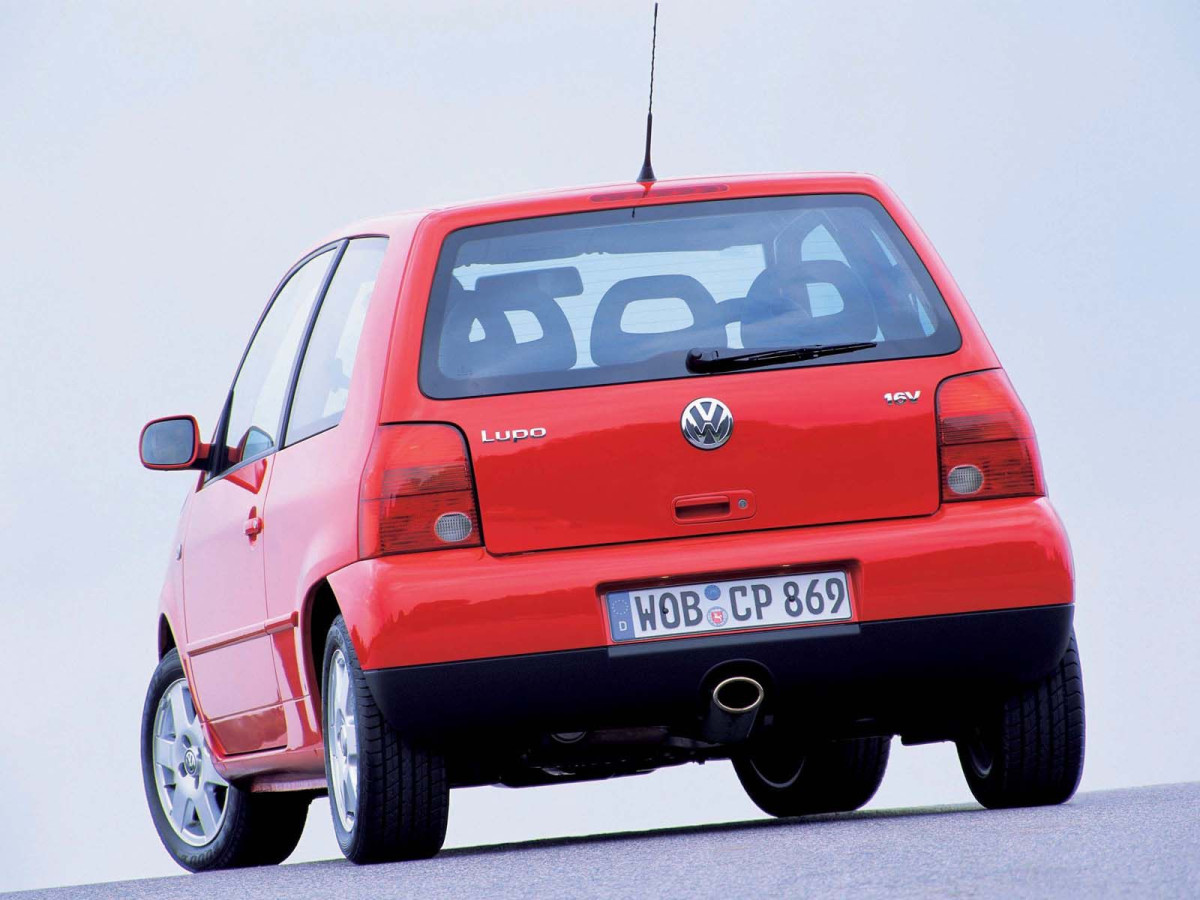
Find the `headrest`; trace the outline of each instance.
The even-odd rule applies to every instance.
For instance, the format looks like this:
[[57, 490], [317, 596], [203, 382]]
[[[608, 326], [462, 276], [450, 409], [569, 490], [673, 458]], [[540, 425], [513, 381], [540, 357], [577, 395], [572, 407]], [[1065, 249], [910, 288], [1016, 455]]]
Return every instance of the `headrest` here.
[[[749, 289], [742, 309], [741, 332], [743, 347], [762, 348], [799, 344], [824, 344], [871, 341], [877, 337], [878, 326], [875, 310], [861, 281], [847, 264], [833, 260], [815, 260], [792, 265], [770, 266], [757, 276]], [[829, 284], [835, 289], [843, 304], [840, 311], [814, 317], [808, 285]]]
[[[533, 287], [532, 281], [499, 279], [487, 283], [481, 278], [477, 290], [467, 291], [454, 281], [448, 295], [448, 305], [443, 327], [439, 366], [445, 374], [458, 378], [476, 378], [541, 371], [567, 370], [576, 364], [577, 356], [575, 341], [565, 314], [550, 295]], [[539, 337], [519, 342], [507, 312], [527, 311], [536, 321], [542, 333]], [[471, 336], [477, 322], [483, 335], [472, 341]]]
[[526, 270], [482, 276], [477, 279], [475, 289], [481, 291], [489, 289], [505, 287], [509, 290], [535, 290], [557, 297], [577, 296], [583, 293], [583, 285], [581, 276], [577, 267], [564, 266], [532, 270]]
[[[598, 304], [592, 325], [590, 345], [592, 359], [598, 365], [624, 364], [646, 360], [661, 353], [676, 350], [685, 351], [693, 347], [727, 347], [724, 323], [716, 302], [706, 288], [694, 278], [684, 275], [655, 275], [624, 279], [612, 285]], [[621, 326], [623, 315], [628, 306], [636, 301], [677, 298], [687, 305], [693, 320], [690, 326], [672, 331], [652, 333], [635, 333], [624, 331]]]

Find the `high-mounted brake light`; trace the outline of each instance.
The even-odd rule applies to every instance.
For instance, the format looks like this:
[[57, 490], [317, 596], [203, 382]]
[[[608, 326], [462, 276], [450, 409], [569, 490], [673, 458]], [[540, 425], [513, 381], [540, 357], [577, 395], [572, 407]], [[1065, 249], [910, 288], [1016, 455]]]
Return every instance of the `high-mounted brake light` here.
[[951, 378], [942, 383], [937, 392], [937, 410], [942, 502], [1040, 495], [1045, 493], [1037, 445], [1030, 419], [1003, 371], [990, 370]]
[[387, 425], [379, 428], [361, 480], [359, 514], [359, 556], [364, 559], [383, 555], [482, 545], [474, 482], [462, 436], [448, 425]]

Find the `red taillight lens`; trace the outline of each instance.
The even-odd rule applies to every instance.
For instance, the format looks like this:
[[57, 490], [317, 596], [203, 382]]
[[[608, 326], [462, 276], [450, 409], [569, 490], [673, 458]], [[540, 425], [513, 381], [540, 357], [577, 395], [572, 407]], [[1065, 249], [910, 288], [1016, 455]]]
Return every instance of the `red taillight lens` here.
[[1044, 488], [1036, 441], [1029, 417], [1003, 371], [991, 370], [951, 378], [942, 383], [937, 393], [937, 408], [942, 502], [1043, 495]]
[[471, 470], [462, 437], [456, 429], [445, 425], [389, 425], [378, 429], [361, 481], [359, 515], [359, 554], [362, 559], [383, 555], [481, 545], [478, 510]]

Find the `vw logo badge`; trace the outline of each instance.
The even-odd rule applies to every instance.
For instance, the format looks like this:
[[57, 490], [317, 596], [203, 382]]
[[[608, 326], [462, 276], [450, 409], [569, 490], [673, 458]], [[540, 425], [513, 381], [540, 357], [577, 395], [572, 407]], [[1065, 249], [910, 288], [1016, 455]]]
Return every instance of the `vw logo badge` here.
[[686, 440], [694, 446], [702, 450], [714, 450], [724, 445], [732, 434], [734, 418], [726, 405], [713, 398], [699, 398], [686, 405], [681, 418], [681, 429]]

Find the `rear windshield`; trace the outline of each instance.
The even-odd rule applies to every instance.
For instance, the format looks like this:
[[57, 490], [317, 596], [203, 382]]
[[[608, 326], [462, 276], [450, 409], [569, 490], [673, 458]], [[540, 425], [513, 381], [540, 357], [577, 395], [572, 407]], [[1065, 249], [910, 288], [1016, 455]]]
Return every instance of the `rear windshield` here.
[[818, 344], [876, 342], [873, 348], [784, 365], [802, 367], [945, 354], [958, 349], [961, 340], [944, 302], [920, 259], [884, 208], [871, 197], [850, 194], [793, 196], [697, 202], [568, 214], [468, 227], [449, 234], [440, 254], [427, 314], [420, 370], [421, 390], [439, 399], [687, 377], [686, 356], [691, 349], [762, 350]]

